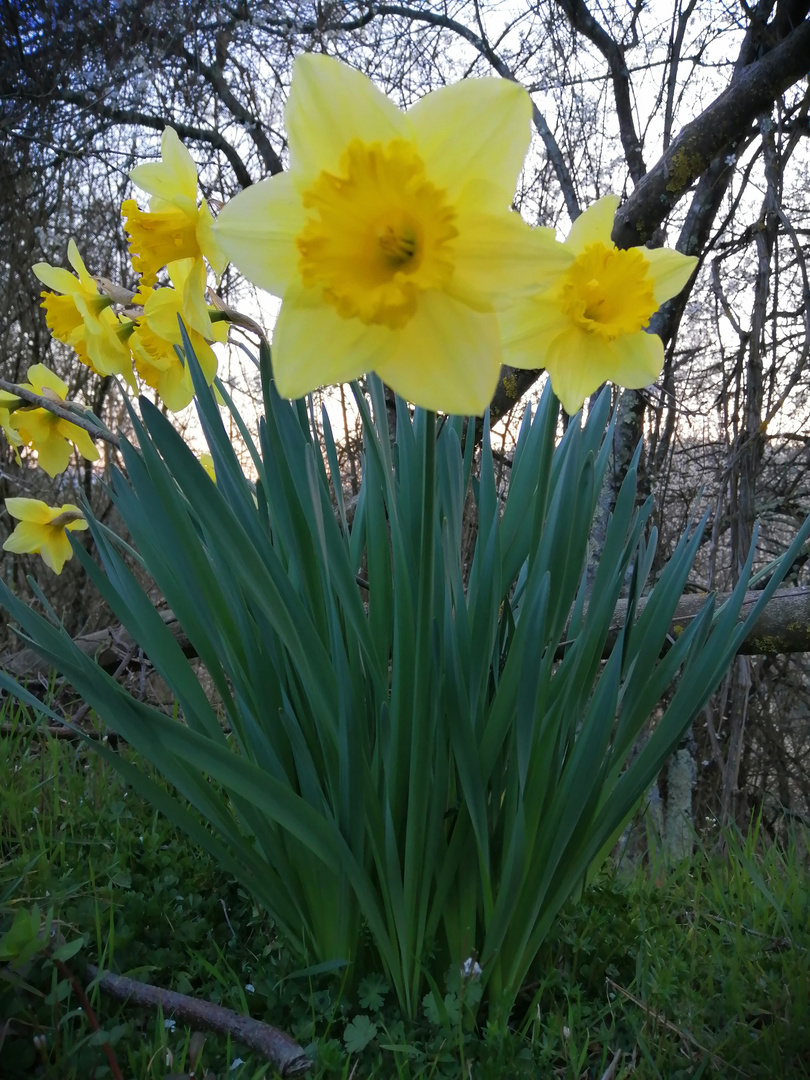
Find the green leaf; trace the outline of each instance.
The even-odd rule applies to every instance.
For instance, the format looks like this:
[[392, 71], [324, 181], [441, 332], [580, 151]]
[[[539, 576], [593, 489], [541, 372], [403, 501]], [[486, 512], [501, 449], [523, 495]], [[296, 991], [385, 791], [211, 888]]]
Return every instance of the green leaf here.
[[348, 1053], [359, 1053], [369, 1045], [377, 1036], [377, 1026], [364, 1014], [359, 1014], [347, 1025], [344, 1031], [344, 1044]]

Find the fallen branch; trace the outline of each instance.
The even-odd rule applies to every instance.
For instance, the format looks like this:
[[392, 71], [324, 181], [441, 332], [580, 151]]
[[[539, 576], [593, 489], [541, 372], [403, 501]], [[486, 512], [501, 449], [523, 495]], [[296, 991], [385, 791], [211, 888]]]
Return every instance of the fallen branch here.
[[299, 1075], [309, 1070], [311, 1063], [301, 1047], [287, 1034], [269, 1025], [220, 1006], [109, 972], [100, 972], [95, 965], [87, 965], [87, 974], [105, 992], [118, 999], [155, 1009], [161, 1007], [165, 1014], [170, 1014], [178, 1020], [191, 1026], [229, 1035], [262, 1055], [273, 1064], [282, 1077]]
[[[743, 641], [738, 651], [741, 655], [777, 655], [810, 651], [810, 586], [778, 589], [750, 633]], [[101, 667], [117, 674], [138, 651], [137, 644], [121, 625], [74, 638], [74, 644], [87, 655], [93, 656]], [[34, 649], [25, 648], [16, 652], [8, 652], [0, 656], [0, 666], [17, 679], [37, 677], [48, 678], [50, 671], [48, 663]], [[705, 594], [689, 594], [681, 598], [670, 626], [670, 635], [674, 639], [681, 634], [702, 609], [706, 599]], [[195, 648], [177, 621], [172, 611], [166, 609], [159, 613], [187, 657], [196, 657]], [[604, 649], [604, 657], [610, 654], [626, 617], [627, 601], [619, 600]], [[761, 594], [750, 591], [743, 602], [740, 618], [745, 619]], [[717, 608], [728, 598], [728, 594], [717, 594], [716, 601]], [[644, 609], [646, 598], [642, 597], [638, 602], [637, 617]], [[560, 648], [562, 654], [565, 650], [564, 642]]]

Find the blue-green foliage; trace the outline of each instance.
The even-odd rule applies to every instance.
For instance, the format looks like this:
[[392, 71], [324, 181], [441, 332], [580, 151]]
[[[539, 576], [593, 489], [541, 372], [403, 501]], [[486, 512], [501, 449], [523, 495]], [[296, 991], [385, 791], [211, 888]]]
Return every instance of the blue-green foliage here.
[[[610, 449], [609, 402], [603, 394], [582, 428], [575, 420], [556, 446], [557, 404], [548, 387], [535, 411], [526, 408], [504, 501], [496, 488], [487, 422], [476, 479], [471, 422], [397, 407], [397, 444], [389, 442], [382, 385], [369, 379], [371, 404], [354, 388], [365, 429], [363, 480], [352, 526], [348, 528], [334, 443], [325, 419], [323, 453], [304, 403], [284, 403], [273, 390], [268, 349], [260, 356], [266, 413], [254, 443], [242, 424], [256, 475], [255, 485], [246, 479], [187, 341], [201, 421], [217, 473], [215, 485], [164, 415], [145, 399], [133, 422], [138, 446], [122, 441], [125, 474], [114, 470], [110, 492], [144, 563], [211, 677], [225, 715], [217, 715], [184, 654], [129, 568], [121, 549], [87, 511], [100, 563], [75, 546], [89, 576], [176, 696], [180, 714], [173, 719], [133, 697], [76, 648], [52, 617], [31, 612], [7, 590], [3, 598], [23, 634], [75, 687], [105, 721], [159, 768], [178, 791], [175, 798], [104, 746], [97, 749], [252, 891], [304, 960], [349, 962], [349, 985], [383, 971], [404, 1013], [412, 1017], [449, 966], [477, 956], [491, 1015], [503, 1023], [564, 900], [579, 890], [714, 687], [810, 531], [807, 524], [778, 566], [745, 624], [737, 621], [751, 565], [723, 609], [715, 613], [712, 599], [673, 644], [667, 633], [700, 540], [702, 524], [683, 537], [652, 590], [647, 593], [656, 530], [647, 531], [651, 503], [636, 506], [636, 461], [623, 482], [588, 596], [585, 587], [589, 534]], [[477, 536], [469, 568], [462, 565], [462, 518], [469, 483], [476, 491]], [[674, 686], [668, 705], [641, 753], [626, 763], [636, 736], [666, 690]], [[604, 661], [617, 600], [629, 591], [630, 616]], [[187, 809], [186, 800], [211, 824], [207, 832]]]

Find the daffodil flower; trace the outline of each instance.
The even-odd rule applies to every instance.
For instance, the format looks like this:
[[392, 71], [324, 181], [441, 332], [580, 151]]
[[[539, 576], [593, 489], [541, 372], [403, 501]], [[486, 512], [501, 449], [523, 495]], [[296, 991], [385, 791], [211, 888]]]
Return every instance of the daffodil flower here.
[[564, 263], [550, 230], [531, 229], [509, 208], [530, 137], [531, 100], [513, 81], [473, 78], [426, 95], [405, 115], [361, 73], [325, 56], [310, 54], [296, 58], [286, 116], [291, 169], [239, 192], [221, 211], [213, 230], [225, 252], [250, 281], [283, 299], [273, 337], [273, 372], [280, 394], [296, 398], [323, 384], [348, 381], [372, 369], [400, 395], [420, 406], [445, 412], [480, 413], [490, 404], [502, 358], [496, 311], [522, 293], [541, 288]]
[[45, 311], [47, 324], [54, 337], [73, 348], [83, 363], [102, 376], [121, 375], [132, 384], [132, 373], [129, 349], [126, 344], [127, 328], [119, 322], [111, 308], [112, 301], [110, 297], [99, 292], [96, 282], [85, 265], [72, 238], [68, 245], [68, 259], [76, 273], [43, 262], [33, 265], [33, 273], [54, 292], [42, 292], [42, 306]]
[[144, 285], [134, 299], [143, 304], [144, 315], [136, 320], [136, 327], [129, 341], [138, 375], [155, 390], [168, 409], [175, 412], [185, 408], [193, 399], [194, 389], [189, 368], [180, 358], [175, 347], [183, 345], [177, 316], [183, 317], [191, 344], [207, 382], [211, 383], [216, 375], [217, 359], [208, 340], [224, 341], [227, 336], [227, 326], [223, 323], [212, 324], [202, 299], [205, 286], [205, 268], [201, 262], [187, 260], [173, 264], [175, 288], [150, 289]]
[[211, 231], [213, 220], [206, 202], [197, 207], [197, 172], [193, 159], [172, 128], [166, 127], [161, 140], [162, 160], [138, 166], [130, 172], [130, 177], [137, 186], [151, 195], [148, 213], [140, 210], [135, 200], [128, 199], [121, 206], [129, 239], [133, 267], [142, 277], [144, 285], [153, 285], [158, 270], [177, 261], [188, 259], [201, 260], [204, 254], [217, 274], [224, 269], [226, 259]]
[[[17, 432], [22, 442], [36, 451], [39, 466], [52, 477], [63, 471], [69, 462], [73, 444], [82, 456], [89, 460], [97, 460], [99, 454], [87, 431], [43, 408], [20, 408], [10, 415], [10, 423]], [[36, 364], [28, 368], [28, 384], [21, 384], [41, 396], [57, 402], [66, 400], [68, 387], [66, 383], [44, 365]]]
[[550, 287], [516, 303], [501, 315], [505, 363], [517, 368], [546, 368], [554, 390], [567, 412], [572, 415], [603, 382], [610, 381], [628, 388], [639, 388], [654, 382], [662, 370], [664, 356], [661, 338], [644, 330], [660, 305], [681, 291], [694, 271], [698, 259], [669, 249], [634, 248], [620, 251], [610, 240], [618, 198], [611, 195], [598, 200], [575, 221], [566, 241], [560, 246], [568, 258], [564, 269]]
[[14, 410], [20, 406], [21, 399], [6, 391], [0, 391], [0, 426], [8, 441], [15, 452], [17, 463], [21, 464], [18, 449], [22, 444], [22, 439], [12, 424], [11, 419]]
[[13, 553], [39, 553], [45, 562], [56, 574], [60, 574], [66, 561], [70, 559], [73, 552], [66, 532], [88, 529], [88, 524], [79, 508], [72, 504], [64, 504], [58, 508], [52, 508], [40, 500], [16, 497], [6, 499], [5, 504], [8, 514], [20, 521], [3, 545], [3, 549]]

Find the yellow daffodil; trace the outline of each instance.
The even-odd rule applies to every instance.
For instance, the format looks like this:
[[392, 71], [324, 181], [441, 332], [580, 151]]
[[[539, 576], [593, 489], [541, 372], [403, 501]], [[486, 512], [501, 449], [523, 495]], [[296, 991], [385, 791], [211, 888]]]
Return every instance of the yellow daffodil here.
[[567, 255], [567, 264], [551, 287], [522, 300], [501, 315], [505, 363], [518, 368], [547, 368], [554, 391], [569, 414], [575, 413], [591, 393], [607, 380], [629, 388], [640, 388], [655, 381], [663, 366], [663, 344], [658, 336], [644, 331], [658, 307], [683, 289], [697, 264], [697, 259], [669, 249], [617, 249], [610, 239], [619, 199], [611, 195], [598, 200], [576, 220], [562, 248]]
[[243, 190], [223, 208], [213, 229], [226, 253], [251, 282], [283, 298], [273, 337], [273, 371], [279, 393], [297, 398], [323, 384], [350, 380], [373, 368], [398, 394], [419, 405], [448, 412], [481, 413], [491, 401], [501, 363], [501, 346], [495, 310], [511, 302], [516, 294], [541, 288], [565, 262], [549, 230], [531, 229], [509, 208], [530, 136], [531, 100], [517, 84], [499, 79], [472, 79], [431, 92], [405, 115], [362, 74], [326, 56], [310, 54], [296, 58], [286, 114], [291, 169]]
[[18, 464], [20, 463], [20, 457], [17, 448], [22, 445], [22, 439], [12, 424], [11, 419], [13, 412], [21, 403], [21, 399], [12, 394], [5, 391], [0, 391], [0, 427], [14, 451]]
[[82, 362], [102, 376], [121, 375], [132, 384], [132, 372], [129, 348], [125, 344], [128, 331], [126, 325], [122, 325], [112, 310], [110, 297], [99, 292], [95, 280], [86, 267], [72, 238], [68, 245], [68, 258], [76, 273], [43, 262], [34, 265], [33, 273], [54, 292], [42, 292], [42, 306], [45, 310], [48, 327], [56, 338], [74, 349]]
[[213, 482], [216, 483], [216, 478], [212, 455], [206, 451], [200, 454], [200, 463]]
[[205, 269], [203, 263], [187, 260], [173, 265], [177, 289], [165, 288], [154, 291], [144, 286], [135, 299], [143, 303], [144, 315], [136, 320], [136, 327], [130, 339], [136, 369], [141, 378], [155, 390], [170, 411], [180, 411], [192, 401], [194, 390], [189, 368], [179, 357], [175, 347], [183, 345], [177, 315], [183, 318], [195, 354], [208, 383], [214, 380], [218, 361], [207, 340], [225, 341], [228, 327], [223, 323], [212, 324], [202, 300], [205, 283]]
[[[87, 431], [43, 408], [20, 408], [10, 415], [10, 423], [17, 432], [22, 442], [36, 451], [39, 466], [52, 477], [63, 471], [69, 462], [73, 444], [82, 456], [89, 460], [95, 460], [100, 456]], [[66, 400], [68, 386], [57, 375], [40, 363], [28, 368], [28, 383], [21, 385], [43, 397], [57, 402]]]
[[88, 529], [88, 524], [78, 507], [72, 504], [64, 504], [58, 508], [52, 508], [40, 500], [17, 497], [5, 499], [6, 509], [11, 516], [20, 521], [3, 545], [3, 550], [15, 553], [39, 553], [45, 562], [56, 574], [60, 574], [66, 561], [72, 557], [72, 549], [66, 532]]
[[122, 213], [126, 221], [125, 227], [130, 239], [130, 248], [134, 270], [142, 275], [144, 285], [153, 285], [158, 270], [177, 261], [187, 259], [201, 260], [204, 255], [217, 273], [222, 273], [226, 260], [211, 231], [213, 220], [206, 202], [197, 207], [197, 172], [193, 159], [173, 129], [166, 127], [161, 138], [162, 157], [161, 161], [140, 165], [131, 171], [130, 177], [137, 186], [151, 195], [149, 212], [140, 211], [134, 199], [126, 200], [122, 205]]

